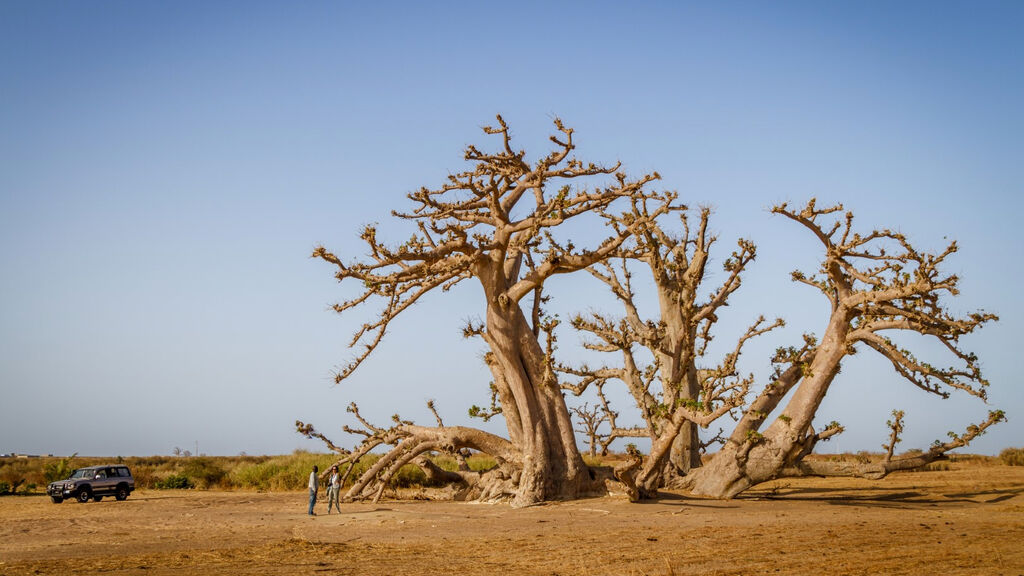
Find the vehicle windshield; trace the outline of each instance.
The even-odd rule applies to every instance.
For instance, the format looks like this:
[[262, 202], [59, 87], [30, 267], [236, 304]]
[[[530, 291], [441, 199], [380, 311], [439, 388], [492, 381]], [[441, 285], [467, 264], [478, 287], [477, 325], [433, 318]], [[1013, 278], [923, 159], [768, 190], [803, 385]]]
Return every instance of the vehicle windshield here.
[[91, 477], [94, 470], [84, 469], [78, 469], [73, 472], [69, 478], [70, 479]]

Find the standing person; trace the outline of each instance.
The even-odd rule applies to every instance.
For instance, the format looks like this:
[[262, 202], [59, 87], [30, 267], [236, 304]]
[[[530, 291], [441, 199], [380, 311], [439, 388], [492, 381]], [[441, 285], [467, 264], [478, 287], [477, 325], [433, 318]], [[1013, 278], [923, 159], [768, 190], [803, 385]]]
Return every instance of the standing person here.
[[309, 492], [309, 502], [308, 515], [315, 516], [314, 507], [316, 501], [318, 489], [318, 480], [317, 476], [318, 468], [315, 464], [310, 475], [308, 484]]
[[329, 480], [328, 493], [328, 515], [331, 511], [332, 505], [337, 509], [338, 513], [341, 513], [339, 502], [339, 498], [341, 485], [341, 478], [337, 466], [332, 466], [331, 471], [332, 473]]

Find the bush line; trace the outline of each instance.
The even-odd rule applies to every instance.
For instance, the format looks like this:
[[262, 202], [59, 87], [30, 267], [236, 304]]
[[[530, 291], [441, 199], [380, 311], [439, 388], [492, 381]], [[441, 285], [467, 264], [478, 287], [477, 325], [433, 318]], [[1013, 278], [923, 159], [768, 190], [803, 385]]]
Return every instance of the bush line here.
[[[305, 489], [313, 464], [323, 472], [337, 459], [336, 455], [314, 453], [298, 450], [291, 454], [275, 456], [160, 456], [134, 457], [0, 458], [0, 495], [43, 493], [48, 482], [67, 477], [73, 469], [94, 465], [120, 463], [129, 466], [135, 478], [137, 489], [201, 489], [271, 491], [293, 491]], [[1024, 466], [1024, 448], [1007, 448], [996, 457], [954, 453], [949, 460], [933, 463], [921, 471], [949, 470], [955, 464]], [[404, 467], [392, 481], [392, 487], [403, 488], [427, 486], [425, 474], [417, 467], [411, 464]], [[856, 454], [820, 454], [813, 457], [866, 463], [882, 457], [880, 453], [860, 452]], [[374, 464], [380, 456], [371, 454], [359, 461], [345, 484], [350, 485], [366, 469]], [[472, 470], [483, 470], [492, 467], [495, 462], [485, 454], [475, 454], [467, 460]], [[437, 456], [432, 459], [439, 466], [447, 470], [457, 470], [457, 462], [449, 456]], [[612, 455], [606, 458], [585, 458], [588, 464], [595, 466], [614, 464], [620, 457]]]

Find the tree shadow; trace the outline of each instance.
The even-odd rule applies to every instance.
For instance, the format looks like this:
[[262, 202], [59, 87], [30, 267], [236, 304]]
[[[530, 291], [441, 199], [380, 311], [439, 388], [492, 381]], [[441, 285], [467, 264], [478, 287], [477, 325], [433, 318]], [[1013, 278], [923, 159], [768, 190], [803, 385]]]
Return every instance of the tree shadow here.
[[370, 514], [378, 512], [394, 512], [395, 510], [391, 508], [382, 508], [378, 507], [373, 509], [363, 510], [344, 510], [336, 515], [351, 515]]
[[996, 503], [1012, 499], [1024, 493], [1024, 486], [1009, 489], [991, 490], [972, 492], [968, 492], [949, 494], [943, 494], [947, 498], [981, 498], [987, 496], [995, 496], [986, 500], [982, 500], [983, 503]]
[[737, 508], [740, 506], [727, 500], [720, 500], [708, 498], [700, 498], [689, 495], [672, 492], [659, 492], [656, 498], [638, 501], [633, 503], [643, 505], [652, 504], [673, 505], [684, 504], [687, 506], [724, 509], [729, 508]]
[[[827, 488], [784, 488], [743, 495], [747, 498], [786, 501], [818, 501], [832, 505], [847, 506], [861, 506], [891, 508], [912, 508], [954, 503], [969, 504], [988, 504], [997, 503], [1012, 499], [1024, 494], [1024, 486], [1012, 488], [944, 494], [936, 492], [926, 493], [917, 491], [883, 492], [876, 487], [850, 488], [835, 489]], [[985, 500], [984, 496], [995, 496]]]

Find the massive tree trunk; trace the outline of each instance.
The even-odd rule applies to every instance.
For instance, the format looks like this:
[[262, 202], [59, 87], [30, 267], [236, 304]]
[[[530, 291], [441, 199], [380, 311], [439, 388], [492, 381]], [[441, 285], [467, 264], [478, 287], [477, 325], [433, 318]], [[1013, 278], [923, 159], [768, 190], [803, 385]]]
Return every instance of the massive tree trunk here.
[[[697, 323], [692, 320], [696, 312], [694, 304], [695, 290], [672, 291], [666, 286], [660, 286], [658, 292], [660, 317], [665, 326], [663, 349], [658, 353], [663, 370], [663, 400], [670, 410], [680, 403], [697, 400], [701, 389], [695, 364], [697, 341]], [[660, 483], [682, 476], [701, 465], [699, 428], [694, 422], [686, 421], [674, 431], [671, 450]], [[706, 261], [706, 253], [700, 248], [690, 263], [695, 275], [701, 275]], [[664, 432], [669, 426], [670, 418], [666, 418], [660, 429]], [[662, 279], [656, 269], [655, 274], [657, 278]]]
[[[683, 424], [673, 444], [670, 456], [671, 467], [666, 471], [670, 474], [684, 476], [702, 465], [700, 450], [701, 442], [698, 425], [688, 421]], [[690, 397], [694, 398], [696, 394]]]
[[493, 354], [493, 369], [501, 373], [495, 380], [511, 440], [521, 451], [521, 465], [514, 505], [524, 506], [547, 500], [573, 498], [594, 489], [592, 477], [578, 449], [569, 413], [556, 379], [550, 370], [536, 336], [519, 306], [501, 298], [497, 290], [486, 290], [488, 297], [486, 324], [486, 338]]

